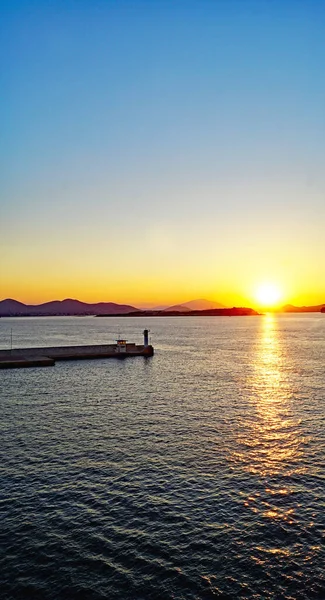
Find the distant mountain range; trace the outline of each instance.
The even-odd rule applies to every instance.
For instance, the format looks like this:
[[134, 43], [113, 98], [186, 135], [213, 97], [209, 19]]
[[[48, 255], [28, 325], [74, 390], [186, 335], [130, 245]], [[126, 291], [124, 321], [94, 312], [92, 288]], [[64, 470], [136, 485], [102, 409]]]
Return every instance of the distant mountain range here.
[[[164, 312], [180, 312], [184, 313], [193, 311], [197, 311], [226, 308], [222, 304], [203, 299], [199, 299], [164, 308]], [[286, 305], [273, 310], [276, 312], [292, 312], [296, 313], [311, 312], [325, 312], [325, 304], [316, 305], [312, 306], [305, 306], [299, 307], [289, 304]], [[163, 309], [158, 307], [151, 310], [161, 310]]]
[[[157, 308], [153, 309], [141, 310], [133, 306], [108, 302], [102, 302], [93, 304], [81, 302], [74, 299], [66, 299], [62, 301], [53, 301], [37, 305], [27, 305], [13, 299], [0, 300], [0, 317], [21, 316], [59, 316], [116, 315], [139, 314], [139, 316], [145, 315], [149, 316], [186, 315], [204, 314], [208, 315], [227, 314], [227, 310], [232, 314], [239, 314], [233, 311], [244, 311], [247, 315], [252, 309], [227, 309], [221, 304], [202, 299], [195, 300], [161, 309]], [[316, 312], [325, 312], [325, 304], [313, 306], [308, 306], [298, 307], [288, 304], [276, 310], [275, 312], [289, 312], [293, 313]]]
[[[103, 302], [92, 304], [81, 302], [75, 299], [66, 299], [62, 301], [53, 301], [37, 305], [27, 305], [11, 298], [0, 301], [0, 316], [80, 316], [109, 314], [113, 315], [126, 314], [131, 312], [135, 312], [140, 309], [130, 305], [124, 305], [108, 302]], [[189, 312], [192, 310], [199, 310], [217, 308], [224, 308], [221, 304], [202, 299], [185, 302], [184, 305], [176, 305], [172, 307], [156, 308], [151, 310], [165, 310], [168, 312]]]
[[27, 305], [12, 299], [6, 299], [0, 302], [0, 316], [80, 316], [104, 314], [114, 314], [118, 315], [136, 311], [139, 309], [129, 305], [124, 305], [108, 302], [102, 302], [94, 304], [84, 303], [74, 299], [66, 299], [62, 301], [53, 301], [37, 305]]

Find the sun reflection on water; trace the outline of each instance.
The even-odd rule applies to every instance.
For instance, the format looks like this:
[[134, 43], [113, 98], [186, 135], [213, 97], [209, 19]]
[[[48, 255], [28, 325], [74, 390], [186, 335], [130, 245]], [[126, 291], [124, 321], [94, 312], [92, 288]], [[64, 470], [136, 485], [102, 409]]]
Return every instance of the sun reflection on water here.
[[285, 344], [278, 327], [277, 316], [269, 314], [262, 319], [258, 339], [252, 353], [253, 366], [247, 376], [246, 385], [247, 411], [241, 425], [237, 439], [237, 450], [234, 454], [234, 461], [247, 472], [265, 482], [265, 490], [252, 491], [248, 494], [243, 493], [243, 504], [266, 520], [280, 520], [289, 524], [293, 522], [294, 512], [290, 499], [292, 489], [283, 485], [283, 478], [301, 472], [300, 460], [302, 449], [302, 439], [299, 427], [300, 423], [294, 413], [293, 392], [290, 380], [290, 367]]
[[245, 449], [236, 456], [243, 461], [250, 472], [262, 475], [284, 474], [287, 469], [293, 467], [299, 453], [300, 439], [298, 432], [299, 422], [292, 413], [292, 391], [288, 374], [288, 360], [285, 346], [280, 337], [276, 317], [272, 314], [268, 314], [262, 321], [260, 335], [255, 348], [253, 358], [254, 362], [252, 370], [247, 379], [247, 388], [250, 407], [245, 424], [245, 430], [241, 432], [239, 442]]

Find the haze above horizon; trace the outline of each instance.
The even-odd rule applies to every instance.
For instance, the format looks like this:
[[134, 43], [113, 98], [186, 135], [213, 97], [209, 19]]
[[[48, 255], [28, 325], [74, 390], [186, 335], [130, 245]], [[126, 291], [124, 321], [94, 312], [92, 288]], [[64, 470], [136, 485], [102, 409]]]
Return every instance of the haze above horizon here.
[[325, 121], [324, 116], [325, 80], [322, 75], [325, 56], [325, 5], [315, 0], [307, 3], [227, 0], [218, 2], [124, 0], [120, 2], [89, 0], [59, 2], [10, 0], [2, 3], [1, 48], [3, 57], [1, 111], [3, 123], [0, 145], [3, 166], [0, 207], [1, 237], [0, 298], [12, 297], [29, 304], [70, 297], [87, 302], [109, 301], [134, 305], [179, 304], [186, 298], [208, 298], [229, 306], [257, 306], [259, 297], [283, 304], [314, 305], [324, 302], [325, 199]]

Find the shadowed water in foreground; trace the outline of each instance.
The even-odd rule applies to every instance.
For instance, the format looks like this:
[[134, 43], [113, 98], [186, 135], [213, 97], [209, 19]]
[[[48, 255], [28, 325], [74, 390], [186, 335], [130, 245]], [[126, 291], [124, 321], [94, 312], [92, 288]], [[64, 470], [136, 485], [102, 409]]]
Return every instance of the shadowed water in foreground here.
[[[152, 359], [137, 358], [126, 361], [59, 363], [53, 368], [1, 372], [1, 498], [2, 528], [1, 587], [3, 598], [61, 599], [65, 598], [182, 599], [221, 598], [320, 599], [325, 597], [324, 507], [325, 317], [317, 314], [288, 316], [148, 319], [156, 352]], [[16, 346], [110, 343], [119, 329], [132, 342], [140, 338], [139, 319], [45, 318], [41, 319], [1, 319], [2, 348], [12, 327]]]

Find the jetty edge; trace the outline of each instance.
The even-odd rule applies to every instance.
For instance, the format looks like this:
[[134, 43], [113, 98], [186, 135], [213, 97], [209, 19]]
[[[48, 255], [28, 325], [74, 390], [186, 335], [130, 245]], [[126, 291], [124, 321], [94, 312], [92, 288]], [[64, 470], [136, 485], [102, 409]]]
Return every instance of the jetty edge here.
[[0, 350], [0, 369], [54, 366], [56, 361], [89, 360], [94, 359], [113, 358], [122, 359], [139, 356], [150, 357], [154, 355], [154, 348], [149, 342], [149, 330], [145, 329], [143, 333], [144, 337], [144, 342], [141, 346], [134, 343], [130, 343], [124, 339], [118, 339], [115, 344], [50, 347], [40, 348], [20, 348], [9, 350]]

